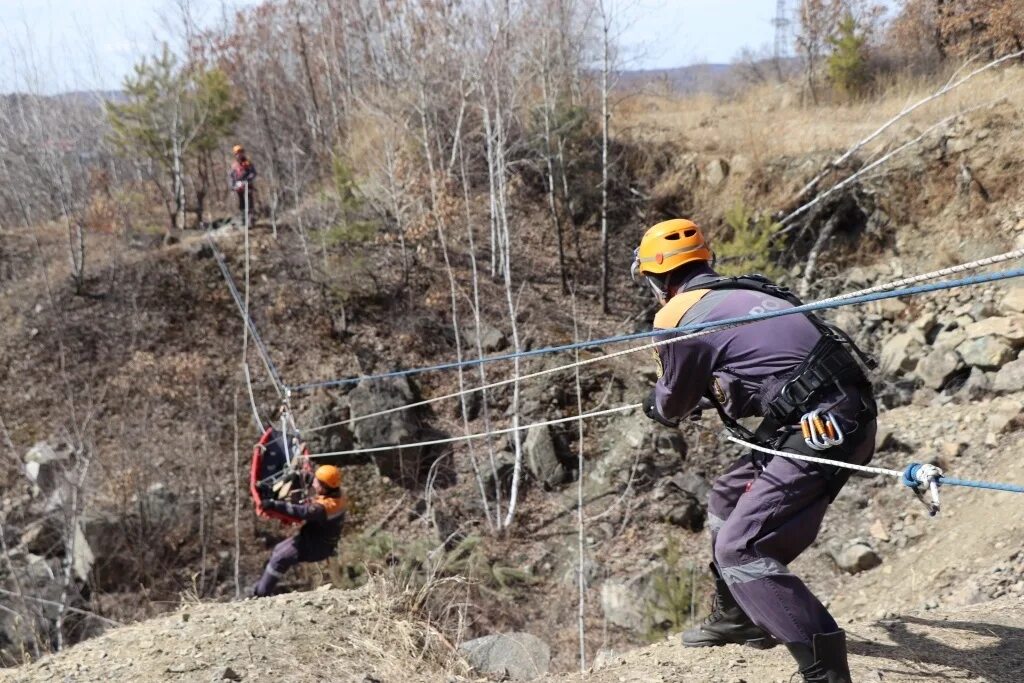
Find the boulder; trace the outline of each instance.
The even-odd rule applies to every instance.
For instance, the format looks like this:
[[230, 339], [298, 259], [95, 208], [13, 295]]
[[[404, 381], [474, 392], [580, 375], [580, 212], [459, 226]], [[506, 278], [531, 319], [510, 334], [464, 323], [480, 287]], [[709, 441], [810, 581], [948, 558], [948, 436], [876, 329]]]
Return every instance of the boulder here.
[[962, 401], [970, 401], [982, 399], [988, 395], [991, 390], [991, 382], [985, 372], [977, 368], [972, 368], [969, 375], [957, 393], [958, 398]]
[[660, 454], [675, 456], [684, 459], [688, 452], [688, 446], [682, 435], [677, 431], [663, 430], [659, 430], [655, 433], [654, 444], [655, 451]]
[[699, 473], [688, 470], [677, 474], [669, 478], [669, 483], [675, 488], [690, 495], [695, 499], [702, 502], [707, 501], [712, 489], [711, 483], [703, 476]]
[[989, 431], [997, 435], [1018, 429], [1021, 425], [1024, 409], [1019, 401], [1010, 398], [1002, 397], [991, 401], [988, 407], [986, 425]]
[[[444, 434], [419, 427], [418, 412], [414, 410], [402, 410], [354, 422], [353, 433], [357, 446], [371, 448], [444, 438]], [[416, 401], [417, 396], [413, 386], [405, 377], [369, 382], [361, 382], [346, 396], [348, 409], [353, 416], [370, 414], [407, 405]], [[371, 458], [381, 475], [407, 487], [417, 486], [430, 470], [432, 464], [439, 456], [439, 451], [430, 447], [414, 447], [375, 452]], [[443, 471], [439, 470], [436, 482], [439, 486], [449, 485], [454, 479], [454, 471], [446, 464]]]
[[873, 313], [880, 316], [884, 320], [893, 321], [902, 315], [907, 310], [907, 305], [898, 299], [890, 298], [879, 301], [873, 302], [869, 310]]
[[937, 349], [944, 349], [953, 350], [968, 339], [966, 333], [960, 326], [950, 330], [943, 330], [938, 333], [933, 342], [933, 347]]
[[[403, 377], [372, 382], [360, 382], [346, 397], [351, 416], [365, 415], [407, 405], [415, 401], [415, 392], [409, 381]], [[364, 447], [408, 443], [419, 431], [411, 410], [404, 410], [355, 422], [353, 434], [360, 447]]]
[[882, 346], [880, 357], [881, 370], [885, 373], [912, 372], [916, 367], [924, 341], [923, 335], [917, 330], [897, 334], [887, 340]]
[[605, 619], [612, 624], [639, 633], [643, 633], [647, 630], [648, 618], [644, 611], [647, 600], [646, 584], [636, 579], [630, 581], [611, 579], [603, 583], [601, 589], [601, 605]]
[[507, 338], [501, 330], [494, 326], [481, 320], [478, 331], [475, 327], [463, 331], [467, 345], [475, 349], [477, 344], [479, 331], [479, 343], [483, 351], [489, 353], [499, 351], [507, 347], [508, 343]]
[[671, 524], [696, 532], [703, 528], [706, 518], [706, 502], [711, 489], [710, 483], [701, 475], [691, 471], [677, 472], [674, 476], [659, 481], [655, 495], [655, 499], [664, 509], [663, 517]]
[[723, 159], [713, 159], [707, 163], [704, 169], [704, 178], [708, 185], [714, 188], [720, 187], [725, 182], [728, 177], [730, 170], [729, 164]]
[[964, 363], [958, 354], [954, 351], [938, 349], [924, 356], [918, 363], [915, 372], [927, 387], [937, 390], [943, 389], [949, 380]]
[[48, 442], [41, 441], [32, 446], [24, 456], [24, 468], [26, 476], [33, 483], [35, 493], [49, 494], [54, 490], [62, 479], [65, 469], [69, 465], [73, 455], [73, 448], [68, 444], [63, 443], [52, 445]]
[[996, 374], [992, 385], [992, 389], [999, 394], [1012, 393], [1024, 390], [1024, 360], [1018, 359], [1003, 365]]
[[494, 634], [464, 642], [459, 648], [459, 652], [473, 668], [482, 673], [504, 677], [516, 681], [529, 681], [548, 673], [550, 666], [550, 647], [542, 640], [528, 633], [514, 632], [505, 634]]
[[748, 175], [754, 170], [754, 165], [749, 157], [741, 154], [737, 154], [732, 156], [729, 163], [730, 172], [737, 175]]
[[979, 338], [969, 338], [955, 349], [967, 365], [985, 369], [996, 369], [1015, 357], [1015, 352], [1007, 340], [1000, 336], [991, 335]]
[[[334, 452], [338, 451], [349, 450], [353, 448], [353, 434], [345, 424], [337, 424], [343, 420], [347, 419], [347, 412], [333, 402], [316, 402], [303, 416], [302, 423], [311, 428], [316, 428], [316, 432], [308, 429], [303, 434], [310, 450], [315, 453]], [[325, 459], [318, 461], [324, 464], [340, 464], [338, 460]]]
[[565, 482], [565, 470], [558, 456], [554, 436], [549, 425], [530, 427], [527, 431], [526, 436], [522, 445], [526, 465], [534, 478], [547, 488], [553, 488]]
[[[603, 455], [587, 465], [587, 480], [595, 495], [617, 488], [628, 480], [639, 451], [649, 439], [654, 427], [651, 421], [630, 416], [612, 418], [600, 434], [598, 451]], [[667, 429], [659, 428], [659, 432], [669, 433]]]
[[690, 495], [677, 495], [672, 502], [672, 506], [665, 515], [665, 519], [672, 525], [697, 533], [703, 529], [706, 518], [706, 507]]
[[999, 300], [999, 306], [1001, 311], [1008, 314], [1024, 313], [1024, 287], [1018, 286], [1009, 289]]
[[979, 339], [992, 336], [997, 336], [1002, 338], [1018, 348], [1024, 343], [1024, 316], [1014, 316], [1012, 317], [991, 317], [982, 319], [966, 326], [965, 330], [968, 339]]
[[855, 543], [848, 546], [837, 555], [835, 559], [840, 568], [850, 574], [855, 574], [875, 568], [881, 564], [882, 560], [878, 554], [868, 545], [864, 543]]
[[[133, 517], [125, 518], [109, 512], [94, 512], [83, 515], [79, 522], [85, 545], [89, 548], [89, 553], [92, 557], [90, 585], [100, 590], [111, 592], [122, 590], [129, 586], [134, 579], [133, 570], [133, 557], [138, 551], [129, 540], [131, 534], [128, 529], [139, 526], [139, 520]], [[152, 521], [146, 524], [156, 526]]]
[[64, 550], [63, 543], [62, 515], [49, 514], [28, 524], [21, 533], [18, 547], [31, 554], [46, 557], [62, 556]]

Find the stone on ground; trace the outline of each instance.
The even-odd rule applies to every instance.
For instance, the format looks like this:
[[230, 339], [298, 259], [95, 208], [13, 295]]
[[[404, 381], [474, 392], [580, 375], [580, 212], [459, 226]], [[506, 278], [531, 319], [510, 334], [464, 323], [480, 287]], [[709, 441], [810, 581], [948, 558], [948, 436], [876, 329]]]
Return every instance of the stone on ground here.
[[878, 554], [869, 546], [863, 543], [854, 543], [841, 551], [836, 557], [836, 561], [840, 568], [851, 574], [855, 574], [875, 568], [881, 564], [882, 560]]
[[460, 653], [474, 669], [482, 673], [503, 676], [515, 681], [529, 681], [547, 673], [550, 666], [550, 648], [544, 641], [528, 633], [514, 632], [505, 634], [493, 634], [465, 642], [459, 648]]

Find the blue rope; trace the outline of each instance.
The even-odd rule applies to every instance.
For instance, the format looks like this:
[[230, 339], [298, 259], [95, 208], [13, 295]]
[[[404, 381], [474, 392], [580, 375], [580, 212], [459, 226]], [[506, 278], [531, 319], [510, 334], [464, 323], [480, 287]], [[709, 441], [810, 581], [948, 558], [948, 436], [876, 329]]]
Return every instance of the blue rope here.
[[800, 314], [887, 299], [957, 288], [1024, 276], [1024, 267], [1005, 271], [980, 275], [859, 296], [839, 301], [813, 303], [787, 309], [733, 318], [681, 326], [670, 330], [656, 330], [543, 348], [534, 350], [439, 364], [377, 374], [306, 383], [291, 388], [294, 392], [318, 388], [342, 386], [363, 381], [372, 381], [416, 375], [430, 372], [474, 367], [485, 364], [588, 348], [673, 334], [690, 333], [706, 329], [759, 321], [790, 315]]
[[942, 477], [939, 478], [940, 485], [958, 486], [1005, 491], [1015, 493], [1024, 493], [1024, 486], [1017, 485], [983, 481], [958, 479], [958, 478]]
[[[1024, 486], [992, 482], [962, 479], [940, 476], [937, 480], [938, 485], [943, 485], [967, 487], [996, 490], [1018, 493], [1024, 493]], [[916, 489], [922, 484], [917, 479], [917, 473], [922, 466], [920, 463], [911, 463], [904, 470], [900, 482], [909, 488]]]

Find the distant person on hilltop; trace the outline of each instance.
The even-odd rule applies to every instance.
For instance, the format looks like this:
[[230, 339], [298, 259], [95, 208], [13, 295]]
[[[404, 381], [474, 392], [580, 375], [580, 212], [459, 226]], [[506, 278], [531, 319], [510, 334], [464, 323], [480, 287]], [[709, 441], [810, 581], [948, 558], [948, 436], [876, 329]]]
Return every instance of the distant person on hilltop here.
[[252, 590], [254, 597], [264, 597], [272, 595], [280, 578], [296, 564], [308, 562], [320, 562], [333, 555], [341, 537], [347, 502], [341, 491], [341, 470], [333, 465], [321, 465], [315, 471], [312, 484], [315, 496], [303, 503], [297, 504], [270, 498], [260, 501], [264, 509], [280, 512], [304, 522], [298, 533], [276, 545], [261, 577]]
[[236, 144], [232, 150], [234, 158], [230, 173], [231, 187], [238, 197], [239, 209], [244, 221], [246, 217], [245, 213], [247, 206], [251, 217], [253, 211], [254, 201], [254, 183], [257, 173], [254, 165], [247, 157], [245, 150], [242, 145]]
[[[877, 411], [872, 389], [858, 360], [870, 366], [874, 363], [842, 331], [809, 314], [793, 314], [719, 330], [657, 347], [657, 384], [643, 405], [648, 417], [673, 428], [684, 418], [699, 419], [701, 409], [716, 409], [726, 427], [740, 439], [768, 448], [856, 464], [869, 463], [874, 453]], [[694, 647], [746, 644], [763, 649], [784, 643], [795, 658], [804, 682], [851, 683], [844, 633], [828, 611], [787, 566], [815, 540], [826, 510], [848, 479], [851, 470], [752, 451], [735, 462], [714, 482], [708, 508], [716, 592], [711, 615], [681, 636], [684, 645]], [[645, 233], [635, 254], [633, 277], [644, 277], [662, 306], [654, 321], [655, 329], [665, 330], [664, 340], [681, 335], [672, 328], [791, 308], [800, 303], [793, 294], [760, 276], [722, 277], [713, 269], [714, 257], [699, 227], [689, 220], [677, 219], [656, 224]], [[765, 418], [754, 433], [739, 424], [737, 419], [755, 416]]]

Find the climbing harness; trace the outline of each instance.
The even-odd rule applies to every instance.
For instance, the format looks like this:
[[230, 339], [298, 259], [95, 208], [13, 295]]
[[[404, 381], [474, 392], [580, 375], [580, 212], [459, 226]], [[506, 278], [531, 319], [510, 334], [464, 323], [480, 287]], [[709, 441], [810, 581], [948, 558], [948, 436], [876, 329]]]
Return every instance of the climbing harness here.
[[[812, 312], [806, 312], [804, 317], [815, 326], [821, 336], [811, 352], [783, 382], [763, 407], [765, 418], [753, 432], [743, 426], [726, 412], [714, 388], [709, 387], [705, 395], [730, 433], [746, 440], [771, 445], [779, 444], [780, 438], [800, 424], [806, 444], [817, 451], [842, 444], [842, 429], [831, 415], [820, 427], [812, 421], [805, 422], [816, 400], [831, 388], [843, 391], [845, 387], [871, 386], [862, 367], [870, 371], [877, 366], [876, 361], [866, 353], [841, 329], [824, 321]], [[660, 326], [656, 317], [655, 327], [664, 327], [678, 325], [689, 306], [684, 305], [696, 296], [700, 297], [711, 290], [743, 290], [752, 291], [787, 302], [796, 309], [804, 307], [803, 302], [787, 288], [776, 284], [759, 274], [734, 277], [699, 278], [680, 291], [662, 310], [669, 309], [678, 299], [685, 307], [681, 310], [675, 311]], [[870, 418], [878, 412], [872, 401], [864, 400], [861, 413]]]
[[800, 422], [801, 431], [805, 442], [812, 450], [823, 451], [834, 446], [842, 445], [845, 439], [843, 431], [837, 419], [829, 411], [814, 410], [802, 416]]

